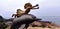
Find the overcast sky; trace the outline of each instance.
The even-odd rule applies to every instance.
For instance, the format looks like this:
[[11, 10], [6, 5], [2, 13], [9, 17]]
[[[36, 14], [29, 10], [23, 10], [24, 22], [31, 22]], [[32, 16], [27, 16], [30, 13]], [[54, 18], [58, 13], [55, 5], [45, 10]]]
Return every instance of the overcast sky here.
[[32, 5], [40, 4], [39, 5], [40, 8], [36, 10], [31, 10], [30, 14], [32, 14], [38, 17], [43, 16], [60, 16], [60, 0], [0, 0], [0, 15], [4, 17], [5, 18], [11, 18], [11, 15], [15, 13], [16, 13], [16, 11], [18, 8], [24, 10], [22, 11], [26, 10], [24, 8], [24, 4], [29, 2], [33, 4]]

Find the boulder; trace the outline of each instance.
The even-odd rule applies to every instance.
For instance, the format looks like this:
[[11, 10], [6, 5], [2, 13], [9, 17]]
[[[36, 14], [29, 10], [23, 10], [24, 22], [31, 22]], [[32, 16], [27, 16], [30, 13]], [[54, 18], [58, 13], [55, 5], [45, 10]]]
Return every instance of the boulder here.
[[55, 27], [60, 27], [54, 23], [47, 21], [34, 21], [34, 22], [30, 24], [30, 26], [35, 27], [46, 27], [50, 28]]

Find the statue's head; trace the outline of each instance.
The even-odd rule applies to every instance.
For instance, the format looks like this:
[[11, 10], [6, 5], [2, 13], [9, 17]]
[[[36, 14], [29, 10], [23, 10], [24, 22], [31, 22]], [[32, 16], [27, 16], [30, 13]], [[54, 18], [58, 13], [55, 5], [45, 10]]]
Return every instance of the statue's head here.
[[27, 7], [32, 7], [32, 4], [30, 3], [26, 3], [24, 6], [25, 10]]

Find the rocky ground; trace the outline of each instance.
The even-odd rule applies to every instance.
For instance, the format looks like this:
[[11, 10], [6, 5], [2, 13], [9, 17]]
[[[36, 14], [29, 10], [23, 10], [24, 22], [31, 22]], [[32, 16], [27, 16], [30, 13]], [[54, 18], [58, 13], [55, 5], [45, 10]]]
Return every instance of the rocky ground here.
[[[31, 23], [29, 27], [27, 28], [30, 29], [60, 29], [60, 26], [57, 25], [51, 22], [47, 21], [36, 21], [32, 23]], [[31, 27], [31, 25], [32, 25], [32, 26]]]
[[28, 29], [60, 29], [59, 27], [54, 27], [50, 28], [44, 27], [46, 28], [38, 27], [28, 27]]
[[[29, 26], [28, 29], [60, 29], [60, 27], [54, 27], [50, 28], [44, 27], [46, 28], [38, 27], [33, 27]], [[10, 29], [10, 27], [9, 27], [5, 29]], [[20, 29], [20, 28], [19, 27], [19, 29]]]
[[[31, 23], [28, 28], [29, 29], [60, 29], [60, 26], [57, 25], [51, 22], [47, 21], [36, 21], [32, 23]], [[10, 29], [10, 26], [6, 28], [6, 29]], [[19, 29], [20, 29], [20, 28], [19, 27]]]

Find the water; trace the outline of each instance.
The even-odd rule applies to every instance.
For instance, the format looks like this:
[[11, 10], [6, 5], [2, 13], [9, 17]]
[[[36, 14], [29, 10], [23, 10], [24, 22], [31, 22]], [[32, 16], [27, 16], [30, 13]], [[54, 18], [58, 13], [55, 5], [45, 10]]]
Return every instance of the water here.
[[41, 16], [38, 18], [40, 18], [44, 21], [49, 21], [54, 23], [60, 26], [60, 16]]

